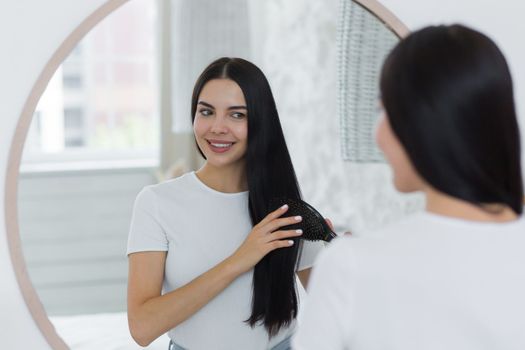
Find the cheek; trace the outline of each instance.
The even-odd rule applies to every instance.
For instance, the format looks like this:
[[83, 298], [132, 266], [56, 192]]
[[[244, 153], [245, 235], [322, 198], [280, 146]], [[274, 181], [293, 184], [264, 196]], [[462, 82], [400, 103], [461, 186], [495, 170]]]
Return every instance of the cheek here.
[[387, 124], [386, 120], [384, 116], [382, 116], [376, 126], [375, 131], [375, 141], [380, 150], [384, 153], [386, 158], [388, 159], [389, 148], [390, 149], [389, 145], [392, 141], [392, 135], [389, 134], [389, 128]]
[[394, 184], [398, 191], [407, 193], [417, 191], [421, 189], [421, 180], [419, 176], [415, 170], [409, 158], [404, 149], [401, 146], [396, 149], [396, 151], [392, 152], [390, 161], [392, 169], [394, 173]]
[[237, 125], [231, 130], [235, 130], [234, 132], [237, 139], [241, 141], [247, 141], [248, 134], [248, 130], [247, 123], [243, 123], [238, 125]]
[[204, 134], [206, 131], [206, 124], [201, 118], [195, 117], [193, 125], [193, 131], [196, 137], [204, 135]]
[[376, 143], [383, 153], [392, 170], [394, 177], [394, 184], [397, 190], [401, 192], [411, 192], [418, 189], [419, 179], [403, 147], [393, 133], [384, 116], [376, 128]]

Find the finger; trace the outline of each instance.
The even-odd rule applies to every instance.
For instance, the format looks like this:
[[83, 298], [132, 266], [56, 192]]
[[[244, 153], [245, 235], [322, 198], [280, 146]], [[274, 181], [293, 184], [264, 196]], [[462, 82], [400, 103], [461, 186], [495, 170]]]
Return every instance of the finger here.
[[263, 226], [275, 219], [279, 217], [285, 213], [288, 209], [288, 205], [286, 204], [271, 212], [264, 218], [260, 221], [258, 225]]
[[325, 220], [328, 225], [333, 232], [334, 230], [334, 226], [330, 219], [329, 218], [325, 218]]
[[277, 241], [273, 241], [267, 244], [268, 250], [268, 252], [273, 251], [273, 250], [283, 248], [290, 247], [294, 245], [294, 241], [292, 240], [275, 240]]
[[300, 228], [296, 230], [286, 230], [276, 231], [266, 236], [266, 242], [269, 242], [277, 240], [281, 240], [287, 238], [302, 236], [303, 232]]
[[272, 221], [266, 224], [262, 229], [264, 231], [268, 233], [275, 231], [284, 226], [295, 224], [296, 224], [302, 221], [302, 217], [300, 216], [290, 216], [292, 217], [279, 218], [275, 219]]

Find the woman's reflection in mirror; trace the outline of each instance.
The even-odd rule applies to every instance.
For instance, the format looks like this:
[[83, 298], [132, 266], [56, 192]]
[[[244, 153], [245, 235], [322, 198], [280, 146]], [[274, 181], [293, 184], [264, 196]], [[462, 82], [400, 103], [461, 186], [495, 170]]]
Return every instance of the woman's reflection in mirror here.
[[[269, 199], [275, 197], [300, 198], [301, 194], [282, 130], [275, 102], [267, 79], [258, 67], [242, 58], [222, 58], [213, 62], [202, 72], [194, 87], [191, 106], [191, 115], [196, 144], [206, 163], [198, 170], [162, 183], [144, 188], [136, 199], [128, 243], [129, 267], [128, 296], [128, 316], [130, 332], [138, 344], [145, 346], [167, 331], [171, 349], [288, 349], [298, 310], [300, 294], [304, 294], [304, 290], [314, 258], [323, 247], [322, 243], [303, 242], [300, 238], [302, 230], [287, 230], [282, 227], [300, 222], [301, 217], [288, 217], [286, 205], [274, 211], [268, 209]], [[295, 283], [298, 275], [302, 283]]]

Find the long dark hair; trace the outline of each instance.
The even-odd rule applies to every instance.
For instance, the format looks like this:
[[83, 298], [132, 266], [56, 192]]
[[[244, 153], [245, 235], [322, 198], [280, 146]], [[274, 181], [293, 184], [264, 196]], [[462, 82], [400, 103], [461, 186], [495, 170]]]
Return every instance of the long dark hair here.
[[505, 204], [518, 214], [522, 213], [523, 187], [520, 160], [520, 138], [514, 103], [512, 82], [508, 66], [503, 55], [494, 42], [484, 35], [461, 25], [426, 27], [409, 35], [394, 48], [385, 61], [382, 71], [380, 85], [382, 101], [393, 130], [403, 146], [417, 171], [424, 180], [436, 189], [451, 196], [467, 201], [488, 210], [487, 204]]
[[[270, 211], [269, 205], [270, 199], [275, 197], [300, 198], [301, 194], [289, 153], [286, 145], [274, 99], [268, 82], [262, 71], [255, 65], [241, 58], [229, 58], [225, 57], [212, 62], [198, 78], [194, 88], [191, 105], [192, 123], [194, 120], [199, 96], [204, 85], [212, 79], [229, 79], [237, 83], [241, 89], [247, 104], [248, 124], [248, 141], [246, 155], [246, 168], [249, 196], [249, 208], [252, 224], [256, 226]], [[253, 326], [262, 322], [271, 337], [290, 322], [297, 316], [298, 304], [295, 280], [295, 270], [302, 246], [299, 238], [294, 238], [294, 245], [289, 248], [275, 250], [266, 255], [254, 268], [253, 281], [252, 314], [246, 322]], [[200, 154], [205, 156], [199, 148]]]

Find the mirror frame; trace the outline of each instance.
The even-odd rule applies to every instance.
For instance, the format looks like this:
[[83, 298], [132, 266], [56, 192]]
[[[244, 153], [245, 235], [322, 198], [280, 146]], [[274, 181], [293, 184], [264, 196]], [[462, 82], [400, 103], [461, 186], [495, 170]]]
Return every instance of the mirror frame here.
[[9, 151], [5, 185], [5, 211], [7, 240], [11, 261], [18, 285], [29, 312], [38, 328], [51, 348], [57, 350], [66, 350], [70, 348], [57, 333], [44, 308], [29, 277], [22, 249], [19, 231], [17, 198], [19, 169], [25, 142], [36, 106], [55, 71], [83, 37], [94, 27], [106, 17], [129, 0], [108, 0], [87, 17], [72, 31], [55, 51], [44, 67], [33, 86], [20, 114]]
[[[70, 348], [57, 333], [46, 312], [30, 279], [23, 254], [19, 232], [17, 199], [19, 170], [24, 146], [35, 108], [52, 76], [63, 61], [70, 53], [79, 41], [94, 27], [107, 16], [130, 0], [108, 0], [81, 22], [66, 38], [47, 62], [32, 88], [20, 114], [10, 148], [4, 188], [5, 192], [4, 202], [6, 225], [7, 242], [11, 261], [18, 285], [29, 312], [36, 325], [52, 349], [57, 350], [66, 350]], [[398, 36], [403, 38], [409, 33], [409, 29], [390, 11], [376, 0], [340, 0], [344, 1], [353, 1], [368, 10]]]

